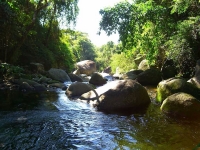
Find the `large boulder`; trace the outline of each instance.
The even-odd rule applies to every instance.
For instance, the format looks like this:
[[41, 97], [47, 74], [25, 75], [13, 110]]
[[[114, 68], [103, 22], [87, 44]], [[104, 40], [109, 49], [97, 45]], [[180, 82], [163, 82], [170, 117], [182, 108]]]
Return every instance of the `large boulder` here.
[[132, 70], [128, 72], [124, 75], [123, 76], [124, 79], [130, 79], [135, 80], [139, 74], [143, 72], [143, 70]]
[[196, 87], [190, 83], [183, 79], [179, 78], [169, 78], [171, 79], [161, 81], [158, 85], [157, 88], [156, 101], [157, 101], [162, 103], [164, 99], [165, 99], [169, 96], [176, 93], [181, 92], [187, 93], [197, 98], [200, 98], [200, 90]]
[[145, 88], [137, 82], [133, 80], [118, 80], [110, 82], [103, 86], [96, 89], [96, 94], [92, 91], [90, 91], [82, 95], [81, 95], [80, 99], [85, 100], [95, 100], [96, 102], [95, 106], [96, 106], [98, 110], [109, 112], [128, 111], [128, 110], [135, 111], [139, 109], [146, 108], [150, 102], [150, 99], [147, 92]]
[[149, 69], [148, 69], [138, 75], [135, 80], [139, 82], [140, 84], [145, 85], [156, 85], [162, 80], [161, 75], [161, 71], [160, 73], [159, 69], [153, 68]]
[[66, 93], [66, 95], [70, 96], [68, 97], [73, 97], [80, 96], [85, 93], [93, 89], [94, 88], [90, 85], [85, 83], [79, 82], [75, 82], [71, 84], [67, 89], [65, 93]]
[[182, 117], [199, 117], [200, 113], [200, 100], [199, 102], [196, 98], [189, 94], [180, 92], [182, 93], [176, 93], [166, 98], [163, 102], [162, 107], [161, 105], [161, 110], [165, 113], [173, 116]]
[[89, 81], [90, 84], [97, 85], [97, 86], [102, 85], [106, 83], [106, 79], [104, 79], [102, 75], [100, 73], [94, 72], [96, 73], [93, 73], [90, 80]]
[[90, 75], [95, 72], [96, 72], [96, 63], [94, 61], [90, 60], [83, 60], [85, 61], [81, 61], [76, 64], [78, 69], [76, 72], [80, 73], [78, 74], [83, 74]]
[[71, 81], [68, 75], [65, 71], [61, 69], [51, 68], [48, 72], [51, 78], [55, 80], [57, 80], [61, 82], [71, 82]]

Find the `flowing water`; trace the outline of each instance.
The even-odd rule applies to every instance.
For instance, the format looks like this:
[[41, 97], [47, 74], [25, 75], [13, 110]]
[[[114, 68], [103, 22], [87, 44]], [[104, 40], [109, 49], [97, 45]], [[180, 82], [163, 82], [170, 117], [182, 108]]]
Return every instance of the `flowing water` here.
[[86, 103], [78, 102], [74, 100], [69, 100], [63, 91], [39, 93], [27, 93], [7, 92], [5, 91], [0, 93], [0, 149], [5, 150], [65, 150], [69, 149], [88, 150], [127, 150], [131, 149], [144, 150], [187, 150], [198, 149], [200, 142], [200, 119], [190, 121], [186, 119], [173, 119], [168, 117], [161, 113], [158, 105], [151, 103], [146, 113], [144, 114], [139, 113], [126, 115], [114, 114], [107, 114], [96, 110]]

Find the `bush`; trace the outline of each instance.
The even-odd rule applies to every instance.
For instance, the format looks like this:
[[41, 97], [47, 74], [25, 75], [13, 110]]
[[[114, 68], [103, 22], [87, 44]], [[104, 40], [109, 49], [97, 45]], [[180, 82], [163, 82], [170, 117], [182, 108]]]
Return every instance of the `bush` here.
[[121, 68], [120, 69], [120, 73], [124, 73], [130, 71], [132, 69], [136, 69], [137, 67], [134, 61], [133, 55], [132, 57], [128, 57], [123, 53], [120, 54], [114, 54], [111, 59], [111, 65], [112, 73], [115, 73], [117, 67]]
[[1, 63], [0, 66], [0, 74], [3, 76], [7, 76], [16, 75], [20, 76], [23, 75], [24, 69], [18, 66], [14, 66], [6, 63]]

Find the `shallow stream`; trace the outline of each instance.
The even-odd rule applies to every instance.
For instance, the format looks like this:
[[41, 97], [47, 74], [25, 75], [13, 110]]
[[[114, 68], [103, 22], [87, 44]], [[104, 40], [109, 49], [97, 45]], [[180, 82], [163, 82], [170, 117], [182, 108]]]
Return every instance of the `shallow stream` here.
[[5, 150], [65, 150], [69, 149], [88, 150], [127, 150], [131, 149], [144, 150], [189, 150], [196, 149], [200, 144], [200, 119], [190, 121], [186, 119], [173, 119], [168, 117], [161, 113], [158, 105], [151, 103], [146, 113], [144, 114], [139, 113], [126, 115], [118, 114], [108, 114], [97, 111], [89, 105], [85, 103], [69, 100], [64, 91], [58, 91], [54, 92], [36, 93], [27, 93], [21, 94], [14, 92], [1, 92], [0, 103], [0, 149]]

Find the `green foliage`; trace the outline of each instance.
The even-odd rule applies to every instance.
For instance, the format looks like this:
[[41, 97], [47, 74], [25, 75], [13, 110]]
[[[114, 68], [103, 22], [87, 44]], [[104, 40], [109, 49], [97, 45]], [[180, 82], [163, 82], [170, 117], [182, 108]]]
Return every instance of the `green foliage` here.
[[111, 59], [111, 65], [112, 73], [115, 73], [117, 67], [118, 68], [119, 66], [120, 70], [120, 73], [125, 73], [131, 70], [132, 69], [136, 69], [137, 67], [134, 61], [133, 62], [133, 58], [128, 57], [123, 53], [119, 54], [114, 54]]
[[78, 13], [78, 8], [77, 6], [78, 0], [63, 1], [53, 0], [44, 1], [42, 0], [17, 0], [19, 1], [11, 0], [5, 0], [4, 2], [0, 1], [0, 30], [1, 28], [0, 37], [0, 60], [8, 63], [25, 65], [31, 62], [36, 62], [43, 63], [46, 69], [53, 67], [62, 67], [67, 69], [65, 70], [71, 70], [73, 66], [73, 55], [69, 47], [70, 46], [66, 39], [63, 42], [63, 38], [59, 28], [59, 24], [62, 20], [68, 25], [76, 22], [76, 17]]
[[6, 63], [1, 63], [0, 66], [0, 71], [1, 75], [5, 75], [3, 76], [5, 77], [16, 74], [19, 76], [23, 74], [24, 73], [24, 69], [18, 66], [11, 65]]
[[115, 44], [111, 41], [110, 41], [108, 42], [106, 43], [108, 44], [103, 45], [99, 48], [96, 49], [96, 54], [97, 56], [95, 60], [97, 67], [98, 70], [101, 71], [110, 66], [111, 60], [111, 58], [114, 54], [121, 53], [121, 47], [120, 43], [119, 45], [113, 45]]
[[[199, 52], [200, 43], [199, 34], [200, 30], [199, 26], [200, 6], [200, 2], [196, 0], [186, 1], [188, 0], [171, 0], [169, 1], [165, 0], [161, 1], [153, 0], [137, 0], [132, 3], [127, 2], [127, 1], [116, 4], [113, 8], [106, 8], [99, 11], [102, 16], [102, 20], [100, 22], [100, 30], [103, 30], [109, 35], [113, 33], [118, 32], [123, 46], [124, 51], [130, 55], [134, 53], [134, 51], [139, 51], [139, 53], [144, 54], [151, 64], [156, 64], [160, 68], [162, 64], [166, 58], [174, 60], [179, 68], [180, 74], [186, 77], [193, 75], [192, 70], [194, 69], [195, 61], [200, 58], [200, 50]], [[186, 71], [188, 66], [190, 71]]]
[[66, 30], [62, 32], [67, 36], [68, 36], [68, 40], [69, 40], [72, 47], [72, 51], [75, 57], [75, 60], [76, 62], [84, 60], [95, 60], [96, 55], [95, 51], [95, 47], [94, 46], [91, 42], [88, 37], [88, 34], [82, 32], [69, 30]]
[[198, 16], [196, 17], [191, 17], [186, 20], [183, 21], [178, 24], [178, 28], [177, 32], [178, 33], [173, 36], [166, 42], [166, 46], [168, 49], [167, 55], [175, 61], [180, 70], [181, 75], [184, 76], [189, 77], [194, 74], [194, 67], [196, 63], [195, 60], [199, 58], [200, 54], [199, 56], [200, 34], [200, 17]]
[[[138, 2], [134, 4], [131, 4], [127, 2], [123, 2], [118, 4], [113, 8], [101, 10], [100, 13], [102, 17], [100, 24], [101, 29], [106, 31], [108, 35], [114, 32], [118, 31], [120, 38], [125, 49], [135, 50], [136, 49], [141, 51], [141, 53], [145, 53], [150, 62], [154, 61], [157, 55], [159, 47], [163, 44], [166, 36], [170, 34], [174, 27], [173, 24], [167, 24], [163, 21], [166, 21], [172, 23], [174, 19], [168, 18], [167, 15], [171, 12], [167, 9], [160, 5], [157, 5], [154, 1], [151, 0], [143, 2]], [[108, 23], [108, 19], [112, 21], [112, 24]], [[118, 20], [114, 19], [113, 18], [118, 18]], [[108, 17], [113, 17], [111, 19]], [[115, 13], [120, 12], [122, 13]]]

